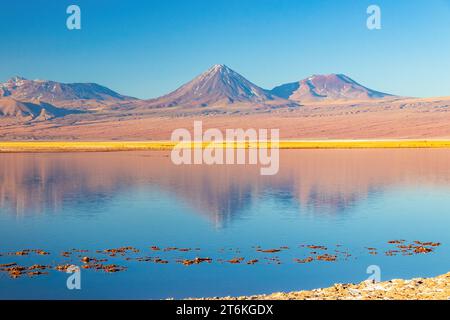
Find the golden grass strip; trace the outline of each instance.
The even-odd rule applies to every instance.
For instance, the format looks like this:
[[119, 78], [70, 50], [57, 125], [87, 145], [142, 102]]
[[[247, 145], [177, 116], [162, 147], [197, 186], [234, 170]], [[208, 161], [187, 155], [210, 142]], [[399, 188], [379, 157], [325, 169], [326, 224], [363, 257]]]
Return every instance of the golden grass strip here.
[[[278, 147], [281, 149], [361, 149], [382, 148], [386, 149], [395, 148], [450, 148], [450, 140], [314, 140], [286, 140], [278, 142], [222, 142], [218, 143], [202, 142], [183, 142], [177, 147], [188, 148], [263, 148]], [[9, 152], [99, 152], [122, 151], [166, 150], [172, 150], [177, 144], [176, 142], [166, 141], [6, 141], [0, 142], [0, 152], [6, 153]]]

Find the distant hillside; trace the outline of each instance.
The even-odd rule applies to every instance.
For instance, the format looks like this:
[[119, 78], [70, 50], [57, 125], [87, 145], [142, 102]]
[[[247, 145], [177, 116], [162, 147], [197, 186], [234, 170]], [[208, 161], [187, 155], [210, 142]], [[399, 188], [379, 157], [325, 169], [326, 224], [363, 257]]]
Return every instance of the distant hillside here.
[[290, 83], [281, 85], [271, 90], [271, 94], [290, 100], [300, 102], [306, 102], [326, 100], [355, 100], [378, 99], [388, 97], [392, 97], [392, 95], [373, 90], [363, 86], [350, 78], [342, 74], [331, 74], [327, 75], [315, 75], [297, 82]]
[[62, 117], [66, 115], [71, 114], [81, 113], [80, 111], [63, 109], [54, 106], [47, 103], [41, 102], [37, 103], [25, 102], [21, 102], [9, 97], [5, 98], [0, 98], [0, 118], [11, 118], [24, 121], [37, 120], [47, 120], [52, 119], [58, 117]]
[[89, 100], [115, 102], [120, 102], [134, 99], [120, 94], [105, 87], [94, 83], [73, 83], [67, 84], [53, 81], [39, 80], [30, 80], [20, 77], [15, 77], [5, 82], [0, 84], [0, 97], [10, 97], [22, 101], [38, 100], [56, 104], [60, 102], [83, 100]]

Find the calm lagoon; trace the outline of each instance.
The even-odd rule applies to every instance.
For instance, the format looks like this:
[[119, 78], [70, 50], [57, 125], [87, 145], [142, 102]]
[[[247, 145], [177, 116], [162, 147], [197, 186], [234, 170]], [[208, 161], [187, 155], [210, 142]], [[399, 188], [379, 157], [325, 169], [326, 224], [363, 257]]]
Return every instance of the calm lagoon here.
[[[359, 282], [367, 279], [366, 269], [371, 265], [380, 266], [382, 280], [435, 276], [450, 271], [450, 150], [440, 149], [404, 150], [281, 150], [280, 155], [280, 172], [274, 176], [260, 176], [259, 167], [246, 165], [210, 166], [203, 165], [173, 166], [168, 152], [66, 153], [56, 154], [0, 154], [0, 264], [15, 262], [20, 265], [69, 263], [83, 265], [78, 256], [63, 257], [60, 253], [73, 248], [87, 250], [84, 256], [108, 258], [108, 263], [127, 267], [126, 271], [114, 273], [81, 269], [82, 290], [67, 290], [66, 283], [68, 274], [52, 270], [46, 275], [13, 279], [5, 272], [0, 272], [0, 298], [23, 299], [27, 298], [50, 299], [155, 299], [258, 294], [325, 287], [338, 282]], [[387, 241], [396, 239], [441, 242], [432, 253], [388, 256], [384, 253], [396, 247]], [[346, 252], [351, 256], [338, 255], [336, 262], [318, 261], [302, 264], [293, 261], [315, 255], [302, 244], [327, 246], [327, 253]], [[132, 245], [140, 251], [117, 257], [103, 256], [95, 251]], [[214, 262], [188, 266], [176, 262], [181, 259], [191, 259], [197, 257], [211, 257]], [[36, 255], [18, 256], [7, 254], [25, 249], [40, 249], [50, 252], [45, 256]], [[192, 251], [151, 251], [150, 246], [188, 248]], [[167, 259], [167, 264], [125, 259], [144, 257]], [[259, 245], [263, 249], [290, 247], [275, 253], [258, 252]], [[233, 264], [225, 261], [237, 257], [245, 258], [242, 264]], [[369, 254], [367, 247], [376, 247], [377, 255]], [[244, 262], [258, 258], [258, 263], [249, 265]]]

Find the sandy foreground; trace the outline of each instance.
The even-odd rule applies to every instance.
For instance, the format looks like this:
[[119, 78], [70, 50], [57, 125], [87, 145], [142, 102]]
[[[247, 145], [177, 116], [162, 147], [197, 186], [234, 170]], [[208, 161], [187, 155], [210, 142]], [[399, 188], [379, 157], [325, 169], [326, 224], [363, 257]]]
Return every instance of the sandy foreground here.
[[358, 284], [337, 284], [328, 288], [286, 293], [276, 293], [265, 295], [244, 296], [240, 297], [208, 298], [205, 300], [449, 300], [450, 298], [450, 272], [446, 274], [432, 278], [417, 278], [409, 280], [394, 279], [386, 282], [374, 283], [368, 280]]
[[227, 128], [258, 129], [280, 129], [280, 140], [300, 139], [347, 140], [368, 139], [372, 140], [389, 139], [450, 139], [450, 96], [440, 98], [380, 100], [360, 102], [350, 101], [343, 103], [334, 102], [305, 105], [294, 110], [289, 108], [262, 112], [239, 110], [239, 106], [229, 107], [227, 114], [223, 114], [222, 108], [218, 108], [217, 113], [207, 114], [199, 114], [183, 109], [175, 113], [170, 108], [164, 111], [159, 109], [140, 114], [125, 115], [121, 112], [106, 111], [67, 116], [43, 121], [22, 122], [0, 117], [0, 141], [27, 141], [31, 140], [50, 141], [90, 141], [94, 140], [107, 141], [166, 141], [171, 139], [172, 132], [177, 129], [184, 128], [192, 132], [194, 121], [202, 121], [203, 129], [215, 128], [224, 133]]

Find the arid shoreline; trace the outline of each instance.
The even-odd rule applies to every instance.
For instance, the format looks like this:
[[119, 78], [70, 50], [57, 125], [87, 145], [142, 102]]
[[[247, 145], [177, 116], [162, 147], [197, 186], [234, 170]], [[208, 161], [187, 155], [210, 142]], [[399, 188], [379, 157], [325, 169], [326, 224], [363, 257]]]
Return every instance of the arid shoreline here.
[[[0, 153], [39, 152], [100, 152], [123, 151], [172, 150], [177, 143], [169, 141], [5, 141], [0, 143]], [[278, 149], [371, 149], [376, 148], [381, 149], [404, 148], [450, 148], [450, 140], [436, 140], [430, 139], [428, 140], [284, 140], [277, 143]], [[230, 145], [235, 148], [258, 148], [271, 147], [271, 143], [239, 142], [235, 142]], [[212, 145], [208, 142], [198, 143], [185, 142], [183, 147], [206, 147], [208, 146], [228, 148], [227, 143], [216, 143]]]
[[207, 298], [201, 300], [450, 300], [450, 272], [443, 275], [431, 278], [415, 278], [410, 280], [394, 279], [389, 281], [374, 283], [371, 281], [365, 281], [358, 284], [336, 284], [328, 288], [286, 293], [276, 293], [265, 295], [244, 296], [240, 297]]

